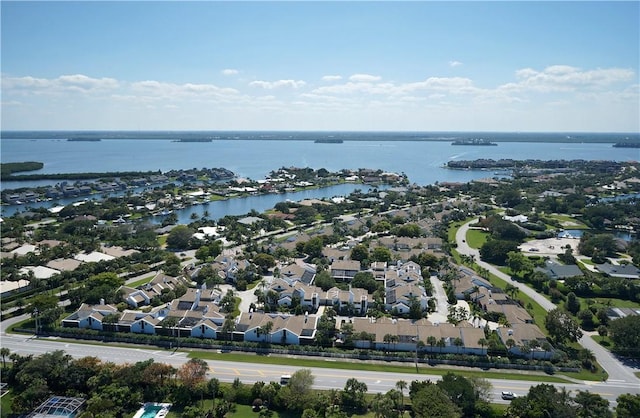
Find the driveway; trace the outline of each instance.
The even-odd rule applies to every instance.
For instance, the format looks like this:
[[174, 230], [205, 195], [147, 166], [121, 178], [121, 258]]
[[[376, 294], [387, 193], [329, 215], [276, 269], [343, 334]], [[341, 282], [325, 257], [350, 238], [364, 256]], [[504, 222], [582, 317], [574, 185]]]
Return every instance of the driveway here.
[[[545, 297], [526, 285], [512, 280], [510, 276], [502, 272], [492, 265], [480, 260], [479, 250], [473, 249], [469, 247], [466, 241], [466, 235], [470, 225], [476, 223], [479, 219], [475, 219], [461, 226], [456, 233], [457, 251], [461, 254], [474, 256], [477, 264], [509, 283], [517, 287], [524, 293], [533, 299], [547, 311], [557, 308], [557, 306], [545, 298]], [[620, 360], [599, 344], [594, 341], [590, 336], [585, 333], [579, 342], [582, 346], [592, 351], [598, 362], [607, 372], [611, 381], [640, 384], [640, 380], [633, 373], [640, 371], [640, 369], [623, 364]]]

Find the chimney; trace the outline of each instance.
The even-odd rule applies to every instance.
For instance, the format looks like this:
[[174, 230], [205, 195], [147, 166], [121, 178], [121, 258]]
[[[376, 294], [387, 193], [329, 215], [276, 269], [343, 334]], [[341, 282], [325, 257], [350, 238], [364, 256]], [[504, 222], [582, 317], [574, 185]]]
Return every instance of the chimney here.
[[104, 305], [105, 303], [105, 302], [104, 298], [100, 298], [100, 305]]

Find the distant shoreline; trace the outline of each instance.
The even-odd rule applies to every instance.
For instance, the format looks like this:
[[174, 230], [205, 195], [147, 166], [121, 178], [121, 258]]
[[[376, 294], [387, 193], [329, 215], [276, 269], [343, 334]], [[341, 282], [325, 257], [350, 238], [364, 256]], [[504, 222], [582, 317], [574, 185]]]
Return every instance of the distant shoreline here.
[[377, 141], [396, 142], [409, 141], [432, 142], [447, 142], [466, 141], [480, 137], [492, 142], [527, 142], [564, 143], [640, 143], [640, 133], [537, 132], [440, 132], [374, 131], [370, 132], [362, 131], [1, 131], [0, 135], [1, 139], [48, 140], [66, 140], [71, 137], [81, 137], [84, 141], [119, 140], [166, 140], [184, 142], [208, 142], [236, 140], [285, 141], [302, 141], [323, 142], [328, 140], [337, 142], [356, 141]]

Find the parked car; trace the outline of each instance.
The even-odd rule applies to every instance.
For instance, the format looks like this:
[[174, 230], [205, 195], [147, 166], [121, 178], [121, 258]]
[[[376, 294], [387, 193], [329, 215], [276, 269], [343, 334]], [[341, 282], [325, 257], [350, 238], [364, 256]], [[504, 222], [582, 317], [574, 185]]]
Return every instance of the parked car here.
[[516, 398], [516, 396], [513, 392], [509, 391], [501, 391], [502, 399], [507, 400], [512, 400]]

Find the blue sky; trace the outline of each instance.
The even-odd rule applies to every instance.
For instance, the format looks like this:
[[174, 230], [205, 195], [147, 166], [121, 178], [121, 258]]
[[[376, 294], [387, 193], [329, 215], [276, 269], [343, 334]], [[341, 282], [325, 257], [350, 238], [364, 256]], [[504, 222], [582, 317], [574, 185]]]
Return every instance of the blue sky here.
[[390, 130], [413, 131], [587, 131], [640, 132], [640, 11], [639, 2], [160, 2], [1, 2], [2, 129], [189, 130]]

